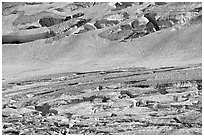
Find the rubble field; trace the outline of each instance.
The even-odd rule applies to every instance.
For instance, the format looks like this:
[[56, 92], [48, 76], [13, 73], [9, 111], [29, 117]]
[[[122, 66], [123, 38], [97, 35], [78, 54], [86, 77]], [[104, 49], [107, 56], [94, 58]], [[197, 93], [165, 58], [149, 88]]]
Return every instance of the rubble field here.
[[182, 134], [198, 135], [202, 134], [202, 75], [201, 64], [191, 65], [183, 67], [168, 67], [152, 69], [146, 69], [142, 67], [138, 68], [129, 68], [117, 69], [106, 71], [76, 72], [51, 75], [30, 78], [23, 81], [15, 81], [3, 84], [2, 103], [2, 114], [3, 134], [28, 135], [38, 135], [36, 134], [47, 135], [88, 134], [96, 135], [101, 134], [107, 135], [120, 134], [124, 135], [139, 134], [169, 134], [167, 135]]

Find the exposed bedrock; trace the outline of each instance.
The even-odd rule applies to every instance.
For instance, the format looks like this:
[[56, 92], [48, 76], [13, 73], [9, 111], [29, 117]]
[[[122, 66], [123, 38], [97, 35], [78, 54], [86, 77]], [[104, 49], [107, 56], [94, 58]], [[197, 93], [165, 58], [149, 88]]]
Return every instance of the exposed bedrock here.
[[29, 42], [41, 39], [44, 39], [49, 38], [54, 36], [55, 34], [51, 32], [40, 32], [42, 33], [30, 34], [23, 34], [25, 35], [21, 34], [22, 35], [17, 34], [3, 35], [2, 38], [2, 44], [16, 44]]
[[25, 15], [25, 14], [24, 12], [19, 15], [15, 20], [13, 23], [14, 26], [16, 26], [20, 24], [20, 25], [22, 24], [31, 23], [39, 20], [45, 18], [53, 18], [51, 19], [56, 21], [59, 20], [63, 20], [64, 18], [63, 16], [55, 14], [56, 13], [46, 12], [48, 11], [43, 11], [41, 12], [37, 13], [39, 14], [31, 15]]
[[131, 35], [133, 33], [132, 29], [129, 29], [128, 26], [126, 30], [124, 26], [122, 31], [120, 28], [121, 27], [114, 27], [116, 28], [105, 30], [107, 31], [103, 31], [103, 32], [99, 34], [100, 37], [111, 40], [111, 41], [115, 40], [119, 40], [124, 39]]

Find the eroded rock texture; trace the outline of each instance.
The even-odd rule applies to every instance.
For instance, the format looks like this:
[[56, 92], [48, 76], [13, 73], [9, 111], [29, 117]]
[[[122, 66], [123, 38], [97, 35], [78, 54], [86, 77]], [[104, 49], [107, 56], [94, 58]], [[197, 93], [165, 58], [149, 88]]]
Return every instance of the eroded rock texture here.
[[139, 68], [130, 68], [118, 69], [107, 71], [101, 71], [78, 73], [69, 73], [57, 74], [29, 79], [22, 81], [13, 81], [2, 86], [4, 90], [2, 94], [3, 99], [2, 106], [2, 114], [3, 134], [30, 135], [66, 135], [70, 134], [115, 135], [123, 134], [121, 135], [155, 134], [153, 135], [164, 134], [172, 135], [179, 134], [186, 134], [193, 135], [202, 134], [202, 91], [201, 68], [200, 64], [183, 67], [175, 67], [151, 69]]
[[[51, 27], [58, 24], [61, 26], [66, 22], [72, 19], [80, 19], [77, 21], [82, 22], [79, 20], [85, 20], [90, 19], [86, 23], [88, 22], [94, 25], [98, 29], [103, 29], [115, 26], [116, 28], [122, 25], [126, 25], [131, 24], [134, 36], [129, 32], [130, 28], [124, 29], [123, 27], [118, 33], [120, 34], [112, 34], [110, 31], [110, 36], [103, 37], [103, 34], [98, 34], [103, 38], [111, 40], [118, 40], [122, 41], [125, 39], [131, 39], [141, 37], [160, 30], [169, 28], [174, 26], [178, 29], [177, 25], [191, 23], [200, 15], [202, 10], [199, 3], [195, 4], [184, 3], [179, 5], [179, 4], [161, 2], [149, 3], [120, 2], [112, 3], [97, 3], [93, 2], [83, 3], [84, 2], [64, 3], [63, 7], [60, 3], [59, 6], [54, 3], [25, 3], [15, 2], [11, 3], [5, 2], [2, 9], [3, 11], [3, 18], [7, 18], [14, 14], [18, 17], [12, 22], [12, 27], [10, 31], [20, 31], [23, 29], [31, 31], [37, 28]], [[3, 36], [3, 44], [10, 43], [23, 43], [37, 40], [41, 39], [45, 39], [50, 38], [41, 33], [33, 35], [30, 35], [26, 33], [23, 37], [14, 35], [8, 33], [6, 36]], [[65, 34], [76, 26], [80, 31], [80, 33], [72, 33], [77, 34], [85, 33], [94, 29], [86, 29], [87, 25], [83, 26], [84, 24], [79, 25], [79, 22], [73, 22], [69, 28], [66, 28], [66, 24], [64, 27], [68, 30], [59, 34], [63, 36], [63, 38], [70, 35]], [[43, 8], [38, 12], [36, 11], [29, 14], [26, 7], [31, 8], [32, 5], [41, 7]], [[100, 5], [105, 7], [110, 7], [102, 11], [100, 16], [92, 14], [92, 10], [96, 10], [96, 11], [100, 9]], [[182, 12], [183, 5], [187, 7], [187, 11]], [[170, 12], [177, 9], [179, 12]], [[145, 17], [147, 21], [143, 22]], [[28, 40], [23, 39], [24, 36]], [[79, 13], [75, 11], [80, 10]], [[132, 23], [125, 23], [130, 21]], [[46, 33], [50, 33], [49, 31]]]

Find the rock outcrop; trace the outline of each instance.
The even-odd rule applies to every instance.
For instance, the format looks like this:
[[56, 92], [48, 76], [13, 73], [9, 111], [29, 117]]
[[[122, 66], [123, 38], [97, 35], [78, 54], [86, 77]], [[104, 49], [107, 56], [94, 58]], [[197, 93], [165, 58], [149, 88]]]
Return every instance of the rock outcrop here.
[[[187, 12], [174, 13], [170, 13], [162, 15], [156, 11], [164, 7], [175, 9], [174, 4], [170, 4], [163, 2], [147, 3], [143, 3], [125, 2], [107, 3], [109, 5], [113, 5], [107, 11], [104, 15], [96, 18], [91, 15], [94, 13], [90, 13], [82, 9], [88, 8], [93, 8], [98, 5], [106, 3], [101, 3], [89, 2], [85, 3], [81, 2], [67, 3], [63, 5], [58, 7], [53, 3], [48, 3], [52, 7], [47, 6], [48, 10], [42, 10], [38, 12], [33, 12], [33, 14], [28, 14], [22, 10], [17, 10], [23, 8], [23, 7], [35, 5], [36, 6], [40, 6], [44, 3], [20, 3], [16, 2], [10, 3], [5, 2], [2, 9], [3, 11], [3, 16], [7, 17], [11, 14], [15, 14], [17, 17], [12, 23], [13, 30], [18, 31], [25, 30], [34, 31], [32, 35], [27, 35], [27, 31], [23, 36], [16, 34], [10, 34], [3, 36], [3, 43], [21, 43], [33, 41], [40, 39], [46, 39], [52, 37], [54, 37], [50, 39], [55, 39], [56, 36], [61, 39], [68, 35], [85, 33], [92, 30], [99, 29], [104, 29], [110, 27], [116, 26], [116, 28], [112, 28], [107, 30], [98, 35], [104, 38], [112, 40], [120, 40], [132, 37], [134, 32], [134, 38], [146, 35], [153, 32], [172, 27], [172, 26], [191, 23], [194, 22], [201, 22], [201, 15], [202, 7], [194, 5], [190, 7]], [[51, 31], [37, 34], [35, 30], [38, 30], [45, 27]], [[76, 33], [69, 33], [75, 25], [79, 31]], [[136, 7], [141, 7], [137, 9], [137, 15], [132, 14]], [[79, 12], [75, 12], [79, 9], [81, 9]], [[119, 26], [119, 30], [115, 31]], [[114, 29], [114, 32], [111, 30]]]

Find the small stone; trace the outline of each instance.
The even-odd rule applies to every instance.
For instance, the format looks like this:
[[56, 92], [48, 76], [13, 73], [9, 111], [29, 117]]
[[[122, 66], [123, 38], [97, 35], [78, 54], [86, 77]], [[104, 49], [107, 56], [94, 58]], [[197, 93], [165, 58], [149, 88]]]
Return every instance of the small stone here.
[[112, 112], [111, 117], [116, 117], [118, 115], [114, 113], [113, 114]]
[[103, 88], [103, 87], [99, 85], [96, 89], [98, 91], [102, 90]]
[[28, 134], [29, 130], [30, 129], [24, 129], [20, 131], [20, 135], [26, 135], [27, 132]]
[[26, 106], [27, 109], [30, 109], [35, 110], [35, 106]]
[[12, 127], [13, 124], [11, 123], [3, 123], [3, 127], [4, 129], [10, 127]]
[[35, 95], [31, 94], [26, 94], [26, 95], [27, 98], [31, 98]]
[[61, 135], [68, 135], [69, 131], [69, 129], [67, 128], [63, 128], [60, 132]]
[[100, 98], [96, 98], [93, 100], [94, 101], [92, 102], [97, 104], [102, 102], [102, 99]]
[[155, 104], [151, 107], [156, 111], [158, 111], [159, 103], [155, 102], [157, 103], [153, 103]]
[[133, 98], [134, 97], [131, 92], [130, 92], [126, 90], [122, 90], [124, 91], [120, 91], [120, 93], [121, 95], [126, 97], [127, 95], [129, 98]]
[[51, 114], [57, 115], [58, 113], [58, 111], [54, 109], [50, 109], [49, 112]]
[[202, 90], [202, 85], [198, 85], [197, 88], [198, 90]]
[[109, 98], [105, 97], [103, 97], [102, 100], [102, 102], [107, 102]]
[[44, 116], [48, 114], [49, 113], [49, 109], [52, 107], [47, 103], [42, 104], [44, 105], [39, 106], [35, 106], [35, 110], [41, 111], [42, 112], [42, 116]]
[[110, 85], [106, 86], [106, 88], [111, 89], [118, 89], [122, 87], [121, 83], [117, 83], [119, 84]]
[[137, 107], [138, 107], [142, 104], [141, 100], [136, 100], [135, 105]]
[[10, 103], [12, 104], [8, 104], [7, 107], [15, 109], [19, 108], [18, 107], [18, 105], [16, 104]]
[[162, 88], [158, 90], [160, 94], [164, 95], [169, 93], [166, 91], [166, 88]]
[[191, 104], [195, 105], [199, 103], [199, 101], [197, 100], [195, 100], [191, 102], [193, 103]]
[[173, 96], [173, 100], [174, 102], [178, 102], [178, 96]]

